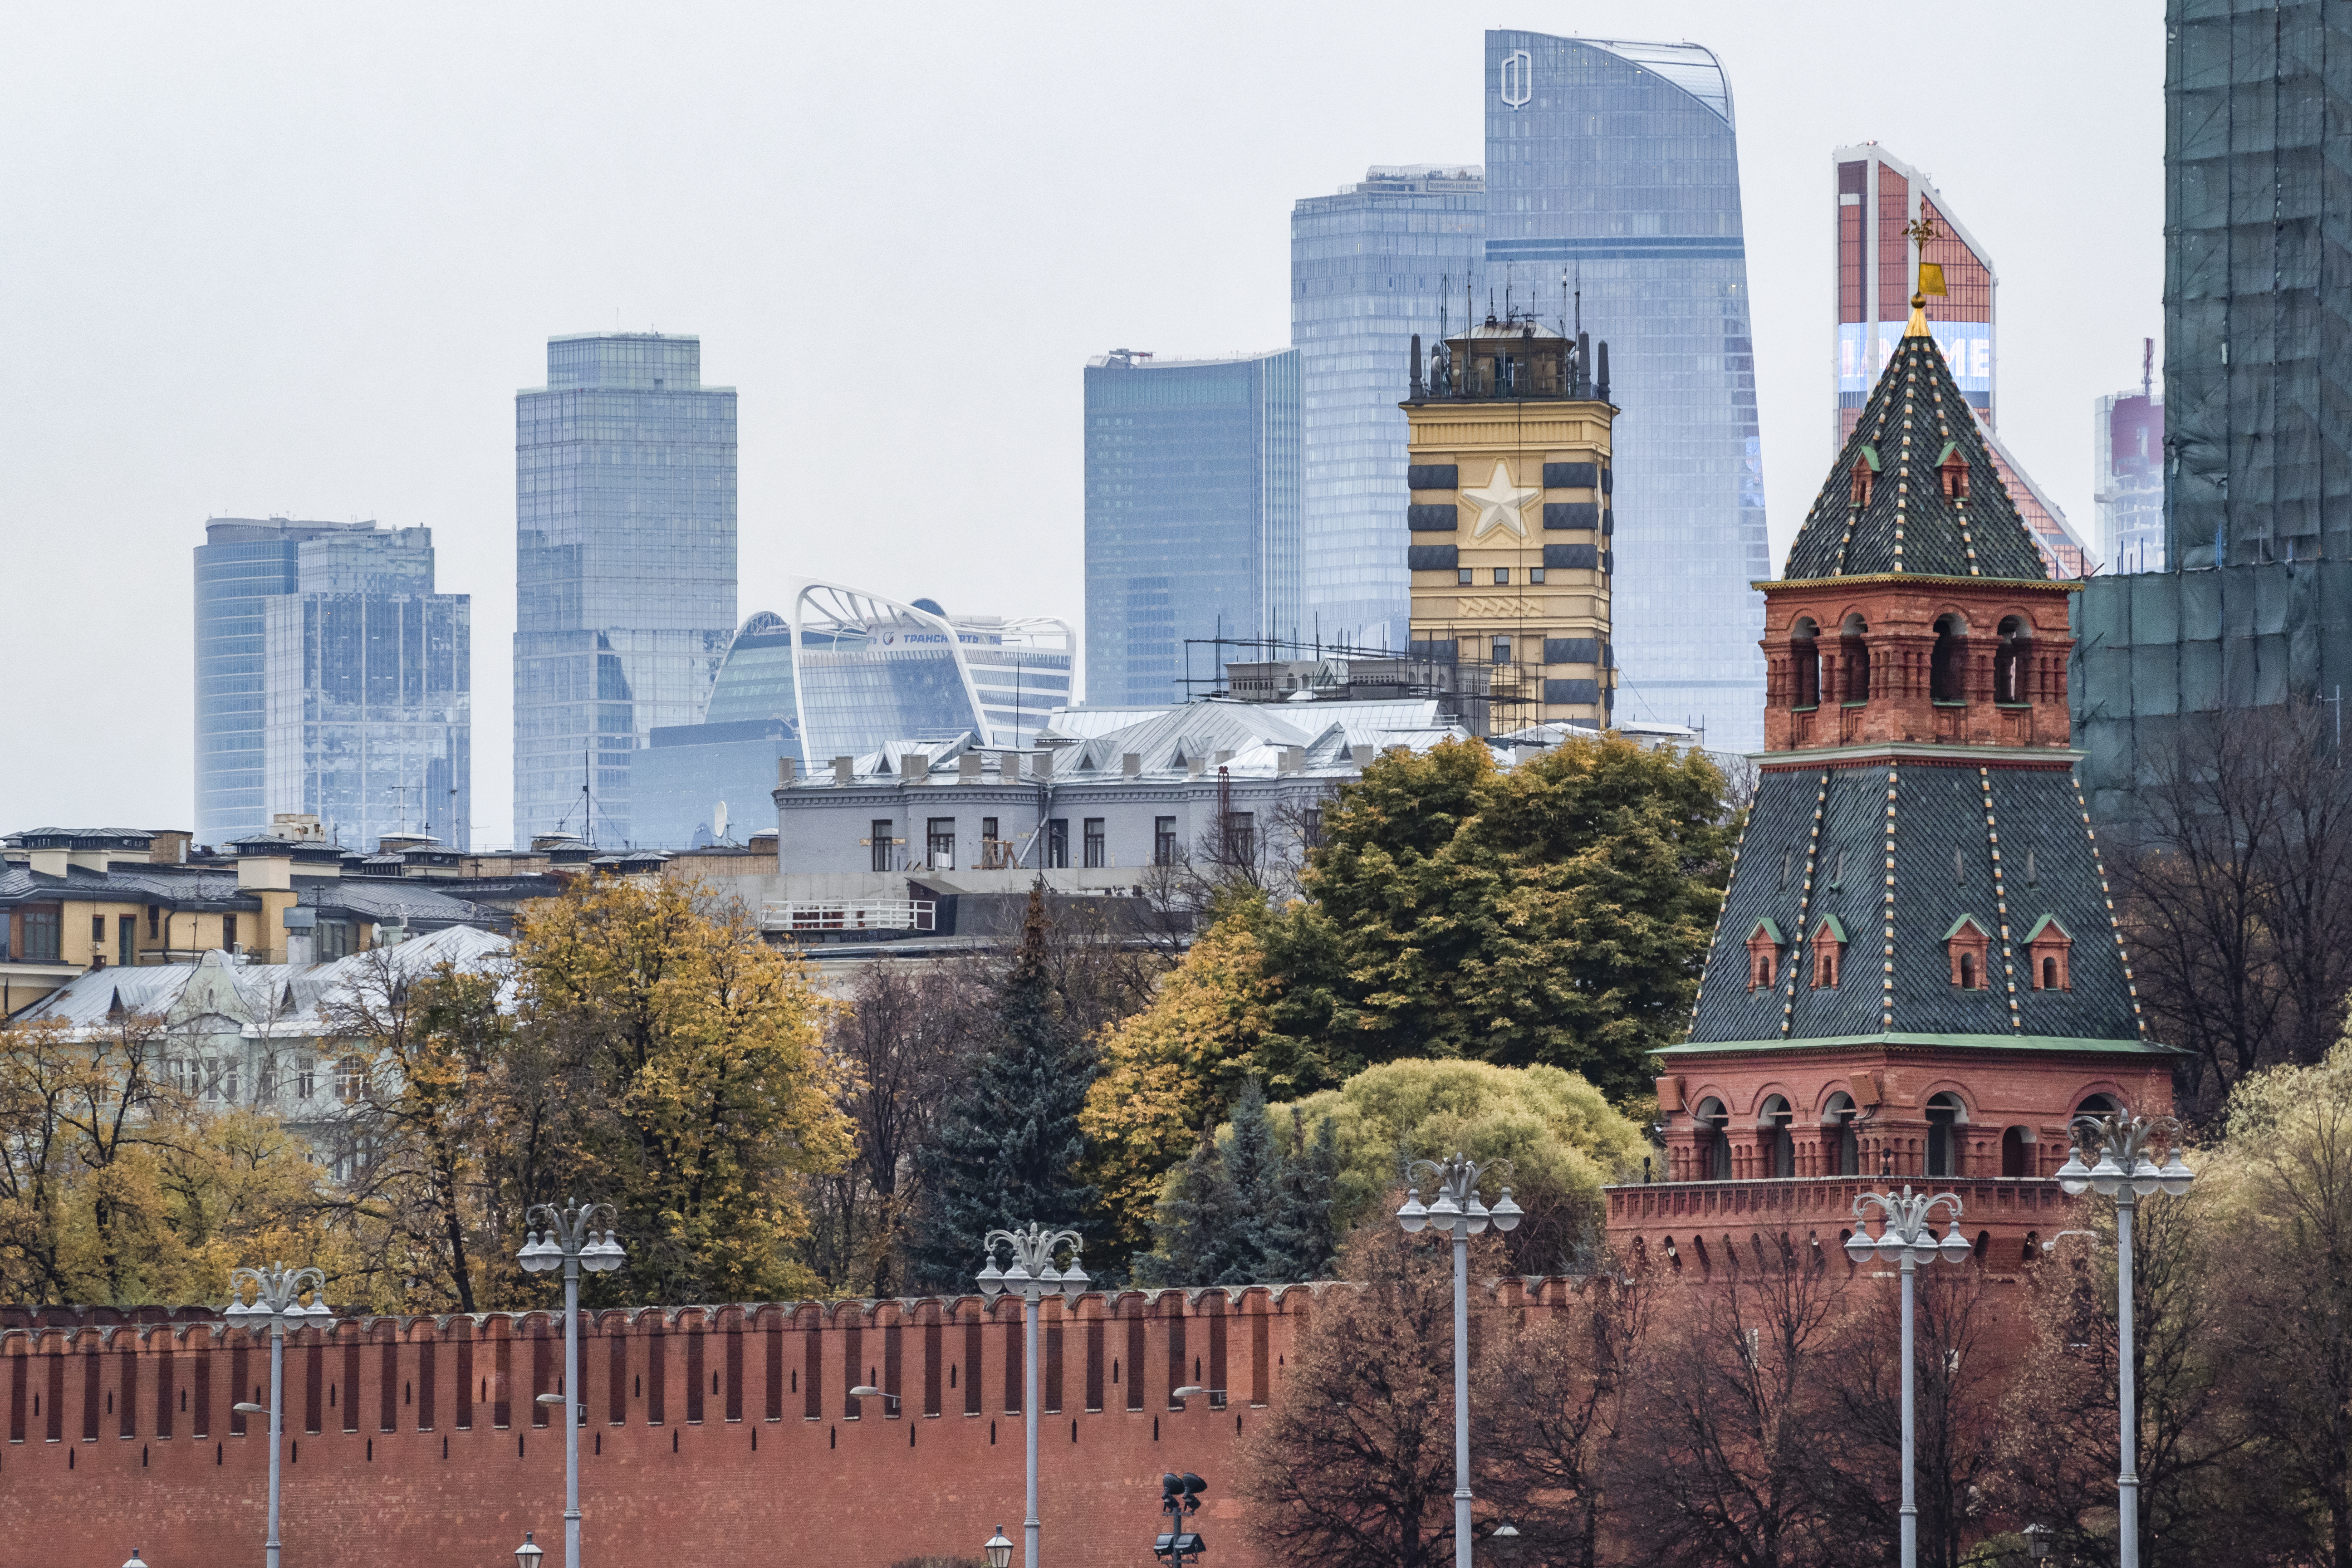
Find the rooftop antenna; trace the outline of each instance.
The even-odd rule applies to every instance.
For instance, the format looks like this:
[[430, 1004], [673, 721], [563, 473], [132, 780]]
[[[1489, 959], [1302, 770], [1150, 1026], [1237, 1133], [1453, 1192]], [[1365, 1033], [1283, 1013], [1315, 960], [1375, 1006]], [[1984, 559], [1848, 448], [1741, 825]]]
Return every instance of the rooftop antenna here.
[[1575, 302], [1575, 325], [1578, 334], [1581, 335], [1580, 316], [1580, 258], [1576, 265]]
[[1449, 328], [1448, 316], [1448, 298], [1450, 294], [1450, 275], [1441, 275], [1439, 338], [1441, 342], [1447, 336]]
[[2154, 341], [2152, 337], [2144, 338], [2142, 385], [2144, 398], [2152, 397], [2152, 371]]

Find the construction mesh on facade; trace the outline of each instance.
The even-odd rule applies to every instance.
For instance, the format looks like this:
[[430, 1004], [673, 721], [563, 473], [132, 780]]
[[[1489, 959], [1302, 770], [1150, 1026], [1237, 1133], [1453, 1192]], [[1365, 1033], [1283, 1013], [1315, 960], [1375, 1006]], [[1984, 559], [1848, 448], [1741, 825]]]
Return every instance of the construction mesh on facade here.
[[2326, 9], [2315, 0], [2170, 0], [2168, 5], [2165, 341], [2165, 563], [2171, 571], [2091, 579], [2080, 601], [2074, 720], [2094, 817], [2113, 823], [2131, 816], [2131, 787], [2147, 783], [2186, 717], [2337, 694], [2352, 659], [2352, 8]]
[[2352, 8], [2298, 0], [2174, 0], [2168, 5], [2165, 360], [2169, 458], [2168, 560], [2189, 570], [2352, 554]]

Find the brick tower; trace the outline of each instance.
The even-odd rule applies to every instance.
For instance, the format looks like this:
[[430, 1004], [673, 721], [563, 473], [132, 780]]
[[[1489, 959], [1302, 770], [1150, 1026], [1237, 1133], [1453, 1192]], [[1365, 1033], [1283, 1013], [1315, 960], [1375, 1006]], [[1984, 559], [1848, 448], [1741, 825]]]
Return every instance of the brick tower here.
[[1619, 1243], [1709, 1268], [1711, 1251], [1766, 1233], [1832, 1247], [1865, 1178], [1923, 1179], [1960, 1193], [1984, 1264], [2014, 1269], [2032, 1240], [2061, 1227], [2054, 1170], [2066, 1155], [2068, 1119], [2085, 1109], [2169, 1110], [2171, 1050], [2147, 1038], [2067, 737], [2068, 582], [2051, 581], [1915, 300], [1907, 330], [1792, 545], [1782, 579], [1756, 584], [1767, 595], [1768, 751], [1686, 1041], [1660, 1053], [1665, 1180], [1610, 1190], [1611, 1228]]

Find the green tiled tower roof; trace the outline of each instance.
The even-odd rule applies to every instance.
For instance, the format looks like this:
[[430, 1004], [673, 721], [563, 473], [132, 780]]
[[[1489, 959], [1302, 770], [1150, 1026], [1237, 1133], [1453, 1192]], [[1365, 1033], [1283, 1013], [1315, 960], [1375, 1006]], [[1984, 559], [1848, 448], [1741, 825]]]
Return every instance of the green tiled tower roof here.
[[[2048, 568], [2004, 488], [1974, 417], [1917, 309], [1790, 548], [1782, 580], [1905, 574], [1936, 576], [2047, 580]], [[1964, 499], [1947, 498], [1938, 468], [1955, 455], [1966, 466], [1969, 482]], [[1856, 506], [1853, 475], [1858, 465], [1871, 470], [1868, 503]]]

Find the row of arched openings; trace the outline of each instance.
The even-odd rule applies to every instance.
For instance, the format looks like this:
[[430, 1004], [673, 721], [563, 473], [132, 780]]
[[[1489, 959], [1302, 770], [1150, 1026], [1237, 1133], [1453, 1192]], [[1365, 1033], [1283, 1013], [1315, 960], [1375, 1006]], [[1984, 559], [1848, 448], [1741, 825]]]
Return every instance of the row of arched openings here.
[[[1964, 703], [1967, 700], [1967, 655], [1969, 632], [1965, 618], [1955, 612], [1937, 617], [1929, 668], [1930, 700], [1936, 702]], [[1858, 611], [1848, 615], [1838, 629], [1834, 700], [1843, 703], [1867, 702], [1872, 695], [1872, 663], [1869, 625]], [[1994, 658], [1994, 701], [2005, 704], [2025, 703], [2025, 666], [2032, 629], [2022, 616], [2008, 616], [1999, 623]], [[1811, 616], [1801, 616], [1793, 625], [1790, 640], [1791, 707], [1818, 708], [1823, 700], [1822, 632]]]
[[[1969, 1124], [1965, 1104], [1956, 1093], [1945, 1090], [1930, 1097], [1926, 1108], [1925, 1174], [1934, 1178], [1991, 1173], [1962, 1172], [1962, 1128]], [[1835, 1166], [1821, 1174], [1861, 1175], [1860, 1110], [1853, 1097], [1843, 1089], [1832, 1095], [1822, 1113], [1824, 1163]], [[1730, 1114], [1720, 1100], [1710, 1095], [1695, 1108], [1706, 1180], [1733, 1180]], [[1774, 1094], [1767, 1098], [1757, 1122], [1768, 1152], [1768, 1174], [1773, 1178], [1796, 1175], [1795, 1112], [1784, 1096]], [[2038, 1174], [2034, 1154], [2038, 1135], [2031, 1126], [2016, 1125], [2004, 1129], [2000, 1144], [2000, 1176], [2024, 1177]], [[2074, 1115], [2115, 1115], [2118, 1110], [2110, 1096], [2092, 1093], [2076, 1107]]]

